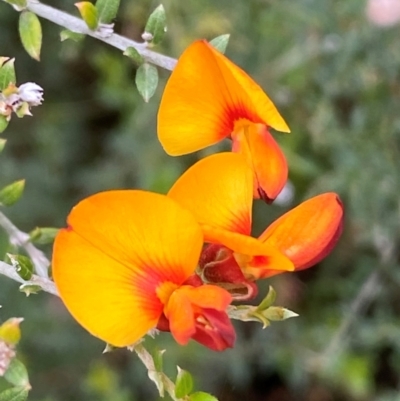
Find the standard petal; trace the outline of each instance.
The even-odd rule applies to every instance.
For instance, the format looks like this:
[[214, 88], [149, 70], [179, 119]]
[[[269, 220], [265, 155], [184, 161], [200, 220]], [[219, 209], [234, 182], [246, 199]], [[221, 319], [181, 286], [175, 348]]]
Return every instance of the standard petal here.
[[140, 339], [147, 331], [155, 326], [162, 312], [163, 306], [152, 290], [152, 283], [146, 281], [145, 277], [139, 276], [136, 267], [127, 266], [107, 255], [70, 229], [62, 229], [55, 240], [52, 265], [54, 279], [62, 300], [73, 317], [90, 333], [106, 342], [116, 346], [127, 346]]
[[271, 101], [263, 91], [247, 74], [205, 41], [200, 40], [195, 42], [184, 51], [179, 60], [167, 83], [160, 105], [158, 116], [158, 137], [166, 152], [171, 155], [179, 155], [193, 152], [213, 144], [230, 135], [233, 130], [235, 121], [243, 117], [254, 122], [266, 124], [280, 131], [289, 132], [289, 129]]
[[322, 260], [333, 248], [339, 238], [342, 231], [343, 215], [343, 206], [337, 194], [333, 193], [325, 193], [310, 199], [304, 202], [281, 217], [270, 225], [259, 238], [264, 243], [278, 249], [291, 259], [295, 266], [296, 271], [308, 268]]
[[234, 153], [219, 153], [205, 158], [195, 164], [184, 173], [176, 182], [167, 195], [175, 200], [192, 213], [200, 224], [205, 224], [230, 231], [245, 234], [250, 234], [251, 228], [251, 214], [253, 191], [253, 178], [251, 170], [242, 156]]
[[238, 124], [232, 137], [233, 141], [232, 150], [243, 155], [253, 170], [254, 178], [254, 198], [261, 198], [269, 203], [275, 199], [281, 191], [286, 183], [288, 175], [288, 168], [285, 156], [272, 136], [265, 125], [249, 123], [244, 122]]
[[181, 284], [192, 274], [197, 264], [202, 244], [202, 235], [200, 227], [191, 215], [172, 200], [164, 196], [141, 191], [111, 191], [97, 194], [82, 201], [73, 209], [68, 219], [69, 228], [62, 230], [56, 238], [53, 255], [53, 275], [62, 300], [76, 320], [91, 333], [116, 346], [123, 346], [131, 344], [145, 334], [147, 330], [155, 326], [162, 312], [163, 305], [156, 294], [157, 287], [165, 281]]
[[122, 263], [138, 270], [140, 274], [153, 277], [156, 282], [170, 281], [177, 284], [182, 284], [193, 272], [197, 264], [203, 242], [202, 234], [198, 224], [192, 215], [173, 200], [163, 195], [137, 190], [120, 190], [99, 193], [83, 200], [72, 210], [68, 218], [68, 225], [79, 235], [106, 254]]

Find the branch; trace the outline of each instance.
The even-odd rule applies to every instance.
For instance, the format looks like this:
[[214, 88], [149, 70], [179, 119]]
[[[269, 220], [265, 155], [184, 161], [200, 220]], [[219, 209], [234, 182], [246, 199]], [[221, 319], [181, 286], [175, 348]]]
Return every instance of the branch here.
[[85, 34], [108, 44], [120, 50], [124, 51], [129, 47], [134, 47], [145, 60], [153, 64], [168, 70], [171, 70], [175, 67], [177, 60], [173, 58], [155, 52], [148, 49], [146, 43], [140, 43], [114, 33], [109, 36], [105, 37], [97, 31], [90, 30], [82, 19], [73, 16], [69, 14], [35, 0], [28, 0], [26, 8], [37, 15], [62, 27], [77, 33]]
[[23, 248], [29, 256], [33, 263], [35, 267], [36, 273], [41, 277], [48, 278], [48, 270], [50, 262], [43, 252], [35, 247], [30, 241], [29, 235], [19, 230], [4, 214], [0, 212], [0, 227], [2, 227], [8, 235], [12, 245]]
[[[147, 369], [149, 378], [155, 383], [162, 398], [163, 396], [164, 398], [163, 391], [165, 389], [171, 398], [171, 399], [175, 401], [185, 400], [188, 398], [186, 397], [178, 399], [175, 395], [175, 385], [165, 374], [161, 372], [157, 372], [153, 358], [140, 341], [131, 348], [138, 356]], [[160, 388], [159, 386], [163, 386]]]
[[9, 265], [4, 262], [0, 261], [0, 274], [10, 278], [13, 280], [18, 282], [22, 284], [30, 284], [40, 286], [42, 290], [49, 293], [54, 295], [59, 296], [56, 288], [54, 283], [49, 279], [41, 277], [34, 275], [32, 276], [31, 280], [27, 281], [24, 280], [18, 275], [13, 266]]

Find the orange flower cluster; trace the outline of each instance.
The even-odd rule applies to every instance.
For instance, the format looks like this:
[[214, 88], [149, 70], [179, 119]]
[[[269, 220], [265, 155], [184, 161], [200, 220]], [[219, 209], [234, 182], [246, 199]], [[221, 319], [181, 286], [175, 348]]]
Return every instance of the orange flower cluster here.
[[284, 155], [270, 133], [269, 128], [289, 133], [288, 127], [269, 98], [248, 75], [205, 41], [196, 41], [183, 53], [165, 88], [158, 115], [158, 137], [168, 154], [179, 155], [195, 151], [229, 137], [232, 141], [232, 153], [220, 153], [205, 158], [192, 166], [178, 179], [167, 195], [135, 190], [110, 191], [99, 193], [81, 201], [69, 214], [67, 228], [61, 230], [55, 240], [53, 256], [53, 275], [62, 300], [75, 319], [92, 334], [115, 346], [128, 346], [139, 340], [152, 328], [169, 331], [180, 345], [193, 339], [214, 350], [221, 351], [235, 344], [235, 332], [227, 313], [227, 307], [234, 301], [254, 298], [258, 292], [255, 281], [280, 273], [305, 269], [317, 263], [331, 251], [342, 233], [343, 207], [336, 193], [326, 193], [307, 200], [275, 221], [257, 239], [251, 236], [253, 198], [261, 198], [271, 203], [286, 184], [288, 169]]

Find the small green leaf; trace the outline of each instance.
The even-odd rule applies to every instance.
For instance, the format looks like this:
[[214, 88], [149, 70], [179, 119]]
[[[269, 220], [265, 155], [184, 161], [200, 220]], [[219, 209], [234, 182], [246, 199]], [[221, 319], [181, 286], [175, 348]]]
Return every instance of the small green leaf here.
[[27, 5], [27, 1], [25, 0], [6, 0], [6, 2], [12, 6], [16, 11], [21, 11], [25, 9]]
[[7, 371], [5, 372], [4, 377], [9, 383], [15, 386], [25, 387], [26, 388], [30, 386], [29, 382], [28, 373], [26, 368], [23, 363], [16, 358], [13, 359], [8, 367]]
[[29, 11], [24, 11], [20, 14], [19, 21], [19, 32], [22, 43], [25, 49], [30, 56], [40, 62], [40, 55], [42, 40], [42, 33], [41, 24], [39, 18], [33, 13]]
[[10, 84], [14, 84], [15, 86], [16, 80], [16, 76], [15, 72], [14, 63], [15, 59], [14, 58], [4, 57], [0, 57], [0, 91], [2, 91], [7, 88]]
[[162, 372], [163, 370], [163, 354], [164, 354], [166, 350], [160, 350], [157, 348], [153, 350], [151, 354], [152, 354], [154, 365], [157, 372]]
[[142, 36], [145, 41], [155, 45], [161, 42], [166, 31], [166, 17], [165, 10], [163, 5], [159, 5], [151, 14], [146, 24], [144, 33]]
[[27, 281], [31, 279], [34, 270], [34, 266], [31, 260], [27, 257], [23, 255], [16, 255], [8, 253], [7, 255], [16, 271], [21, 278]]
[[142, 96], [145, 102], [148, 102], [149, 100], [154, 94], [158, 84], [158, 72], [156, 67], [148, 63], [143, 63], [145, 64], [140, 65], [136, 73], [135, 81], [139, 92]]
[[85, 35], [81, 33], [74, 32], [66, 29], [65, 29], [60, 32], [60, 39], [62, 42], [69, 39], [75, 42], [78, 42], [84, 39]]
[[178, 366], [177, 368], [178, 370], [178, 374], [175, 383], [175, 396], [178, 398], [182, 398], [186, 396], [192, 391], [193, 387], [193, 378], [191, 374], [189, 372], [182, 369]]
[[270, 287], [269, 285], [269, 290], [267, 295], [261, 302], [258, 306], [256, 310], [258, 311], [262, 311], [265, 309], [269, 308], [275, 302], [276, 298], [276, 292], [271, 285]]
[[13, 388], [7, 389], [0, 393], [0, 401], [24, 401], [28, 398], [29, 390], [23, 387], [15, 387]]
[[30, 239], [34, 243], [43, 245], [52, 243], [54, 241], [55, 237], [59, 231], [59, 229], [58, 228], [48, 227], [43, 227], [41, 228], [37, 227], [29, 233]]
[[6, 129], [9, 123], [9, 122], [5, 116], [1, 115], [0, 116], [0, 134]]
[[26, 296], [30, 296], [32, 294], [36, 294], [41, 291], [42, 291], [42, 287], [36, 284], [25, 283], [27, 284], [22, 284], [19, 288], [20, 292], [22, 292], [26, 294]]
[[112, 22], [115, 18], [117, 14], [119, 8], [120, 2], [120, 0], [97, 0], [96, 3], [96, 8], [98, 12], [98, 18], [100, 23], [108, 24]]
[[8, 185], [0, 190], [0, 205], [6, 206], [10, 206], [14, 204], [19, 200], [23, 193], [25, 184], [25, 180], [20, 180]]
[[13, 345], [11, 346], [17, 345], [21, 337], [20, 323], [23, 321], [23, 318], [10, 318], [0, 326], [0, 339], [7, 343], [8, 344]]
[[2, 152], [4, 148], [7, 141], [8, 140], [2, 139], [0, 139], [0, 153]]
[[75, 3], [75, 5], [78, 9], [82, 18], [85, 22], [87, 24], [88, 28], [92, 30], [96, 30], [98, 26], [99, 22], [98, 12], [96, 7], [90, 2], [86, 1], [81, 2]]
[[274, 321], [280, 321], [288, 319], [293, 317], [297, 317], [299, 315], [298, 314], [282, 307], [277, 306], [273, 306], [263, 311], [263, 315], [268, 319]]
[[144, 64], [144, 59], [137, 50], [133, 47], [127, 47], [123, 54], [124, 55], [130, 58], [136, 63], [140, 66], [143, 62]]
[[210, 394], [203, 392], [195, 392], [189, 396], [189, 401], [218, 401], [218, 399]]
[[209, 43], [215, 48], [219, 51], [224, 54], [226, 50], [230, 38], [230, 34], [223, 34], [225, 35], [221, 35], [211, 40]]

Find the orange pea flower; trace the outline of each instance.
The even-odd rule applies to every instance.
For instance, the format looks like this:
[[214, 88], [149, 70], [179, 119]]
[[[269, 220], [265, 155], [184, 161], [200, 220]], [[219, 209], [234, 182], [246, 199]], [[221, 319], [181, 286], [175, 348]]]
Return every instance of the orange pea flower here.
[[[220, 153], [208, 157], [195, 164], [182, 175], [170, 190], [168, 196], [176, 200], [193, 214], [203, 229], [204, 241], [211, 244], [203, 251], [200, 264], [203, 269], [203, 278], [209, 282], [231, 284], [235, 283], [244, 285], [255, 280], [264, 278], [287, 271], [305, 269], [317, 263], [331, 251], [340, 236], [342, 229], [343, 208], [338, 196], [333, 193], [322, 194], [306, 201], [284, 215], [269, 226], [258, 239], [251, 237], [252, 189], [252, 172], [241, 155], [230, 153]], [[241, 299], [251, 298], [254, 294], [249, 287]], [[235, 298], [240, 300], [240, 295]]]
[[281, 132], [291, 132], [272, 102], [259, 86], [242, 70], [204, 40], [199, 40], [190, 45], [181, 56], [167, 83], [161, 102], [158, 115], [158, 138], [167, 153], [174, 156], [190, 153], [214, 144], [227, 137], [232, 139], [232, 150], [242, 154], [253, 170], [254, 186], [254, 196], [270, 202], [279, 194], [287, 180], [288, 169], [285, 157], [269, 131], [269, 127]]
[[68, 227], [60, 231], [55, 240], [52, 264], [54, 279], [62, 300], [74, 318], [90, 333], [115, 346], [127, 346], [136, 342], [159, 323], [168, 329], [179, 344], [186, 344], [191, 337], [214, 350], [221, 350], [234, 345], [235, 333], [225, 310], [231, 301], [231, 295], [223, 289], [213, 285], [203, 285], [192, 278], [198, 262], [203, 243], [203, 233], [192, 215], [174, 201], [166, 196], [137, 190], [119, 190], [99, 193], [83, 200], [72, 210], [68, 218]]

